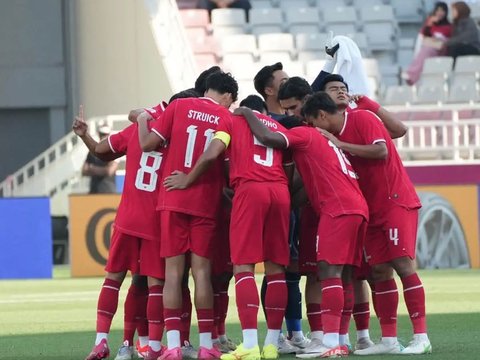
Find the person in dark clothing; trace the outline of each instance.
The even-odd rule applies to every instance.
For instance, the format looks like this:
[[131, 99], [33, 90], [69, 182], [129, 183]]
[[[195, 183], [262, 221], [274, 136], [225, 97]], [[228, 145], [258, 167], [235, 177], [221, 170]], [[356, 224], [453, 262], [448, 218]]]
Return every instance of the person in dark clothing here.
[[252, 6], [251, 5], [249, 0], [200, 0], [198, 3], [197, 8], [201, 9], [205, 9], [210, 12], [215, 9], [222, 8], [235, 8], [244, 9], [246, 14], [246, 18], [248, 22], [248, 13]]
[[470, 55], [480, 55], [480, 32], [474, 20], [470, 16], [470, 7], [462, 1], [452, 3], [451, 7], [453, 22], [453, 31], [452, 35], [445, 43], [447, 55], [455, 58], [459, 56]]

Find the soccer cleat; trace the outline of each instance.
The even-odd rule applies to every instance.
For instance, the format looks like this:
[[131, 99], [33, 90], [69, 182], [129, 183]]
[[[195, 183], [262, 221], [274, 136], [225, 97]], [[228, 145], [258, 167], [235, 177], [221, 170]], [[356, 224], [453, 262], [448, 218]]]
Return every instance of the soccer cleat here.
[[220, 339], [220, 343], [225, 347], [229, 349], [231, 351], [235, 350], [237, 346], [231, 339], [227, 338], [228, 339]]
[[185, 341], [184, 344], [185, 345], [181, 347], [181, 350], [183, 358], [188, 359], [197, 359], [198, 354], [194, 347], [187, 341]]
[[139, 358], [143, 358], [146, 356], [148, 349], [148, 344], [142, 347], [140, 343], [140, 339], [139, 341], [138, 338], [135, 347], [135, 349]]
[[219, 358], [223, 355], [222, 354], [219, 350], [214, 347], [210, 349], [203, 347], [199, 347], [198, 352], [197, 358], [200, 360], [221, 359]]
[[396, 343], [388, 344], [382, 341], [379, 343], [364, 349], [359, 350], [355, 350], [354, 353], [356, 355], [371, 355], [392, 354], [401, 354], [403, 349], [403, 347], [398, 341], [394, 342]]
[[279, 358], [279, 354], [278, 347], [273, 344], [270, 344], [265, 346], [264, 345], [261, 356], [263, 359], [277, 359]]
[[144, 360], [157, 360], [164, 352], [164, 347], [162, 346], [159, 351], [154, 351], [149, 345], [147, 352], [144, 357]]
[[368, 337], [364, 337], [359, 339], [358, 339], [355, 345], [355, 350], [361, 350], [366, 349], [375, 345], [373, 341]]
[[351, 345], [340, 345], [341, 352], [341, 356], [348, 356], [352, 351]]
[[297, 352], [298, 348], [294, 347], [285, 337], [282, 333], [280, 333], [278, 341], [278, 350], [279, 354], [291, 354]]
[[403, 355], [412, 355], [431, 354], [432, 352], [432, 346], [428, 338], [424, 339], [419, 339], [414, 337], [414, 338], [408, 345], [408, 346], [403, 349], [401, 353]]
[[[304, 359], [313, 358], [334, 358], [348, 355], [348, 349], [338, 346], [334, 348], [329, 348], [325, 346], [319, 342], [315, 342], [315, 345], [310, 346], [304, 349], [302, 353], [297, 353], [296, 357]], [[344, 354], [346, 350], [347, 354]], [[312, 342], [313, 344], [313, 339]]]
[[310, 343], [311, 340], [306, 337], [297, 338], [293, 337], [287, 341], [293, 346], [299, 349], [303, 349], [307, 347]]
[[129, 342], [128, 341], [124, 341], [123, 345], [120, 347], [115, 358], [115, 360], [129, 360], [133, 359], [134, 353], [134, 351], [133, 346], [129, 346]]
[[164, 349], [161, 356], [157, 358], [159, 359], [157, 360], [182, 360], [182, 351], [180, 347], [175, 347], [177, 348], [168, 349]]
[[213, 343], [213, 346], [220, 352], [225, 354], [231, 352], [229, 351], [233, 351], [228, 345], [219, 341], [217, 341]]
[[315, 338], [313, 339], [311, 339], [309, 343], [306, 347], [302, 349], [298, 349], [297, 354], [302, 354], [312, 352], [316, 352], [316, 350], [315, 349], [320, 346], [323, 346], [321, 339]]
[[100, 343], [97, 345], [95, 345], [90, 353], [85, 359], [86, 360], [97, 360], [104, 359], [108, 357], [109, 357], [110, 351], [108, 346], [107, 339], [102, 339]]
[[244, 348], [242, 343], [241, 344], [237, 346], [236, 350], [232, 351], [231, 352], [227, 354], [223, 354], [221, 357], [222, 360], [260, 360], [261, 358], [260, 351], [258, 345], [253, 348], [249, 349]]

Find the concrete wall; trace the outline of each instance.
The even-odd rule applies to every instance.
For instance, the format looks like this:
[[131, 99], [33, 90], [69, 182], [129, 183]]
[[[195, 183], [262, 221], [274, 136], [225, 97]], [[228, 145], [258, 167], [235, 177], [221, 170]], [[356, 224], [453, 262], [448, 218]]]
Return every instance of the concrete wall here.
[[133, 108], [155, 104], [171, 96], [171, 90], [150, 28], [148, 15], [143, 1], [135, 0], [84, 0], [71, 2], [73, 16], [71, 44], [75, 106], [81, 103], [85, 104], [86, 116], [95, 116], [125, 113]]

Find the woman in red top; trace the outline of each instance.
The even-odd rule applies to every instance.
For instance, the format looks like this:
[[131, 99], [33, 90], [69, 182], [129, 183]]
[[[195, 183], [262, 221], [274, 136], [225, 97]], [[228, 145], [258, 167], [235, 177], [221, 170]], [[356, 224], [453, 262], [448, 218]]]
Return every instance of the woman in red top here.
[[448, 19], [448, 5], [444, 2], [437, 2], [432, 13], [427, 19], [424, 25], [420, 31], [420, 38], [421, 46], [407, 70], [403, 75], [404, 78], [409, 85], [413, 85], [419, 80], [425, 60], [430, 57], [439, 56], [444, 54], [443, 47], [444, 42], [452, 35], [452, 26]]

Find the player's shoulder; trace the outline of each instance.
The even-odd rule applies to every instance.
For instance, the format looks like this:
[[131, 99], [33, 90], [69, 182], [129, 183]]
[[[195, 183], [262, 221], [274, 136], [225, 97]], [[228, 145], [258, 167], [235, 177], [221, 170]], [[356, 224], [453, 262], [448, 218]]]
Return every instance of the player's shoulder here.
[[352, 120], [352, 123], [361, 123], [376, 122], [380, 122], [381, 124], [381, 119], [374, 113], [369, 110], [359, 109], [354, 109], [356, 110], [347, 113], [349, 120]]

